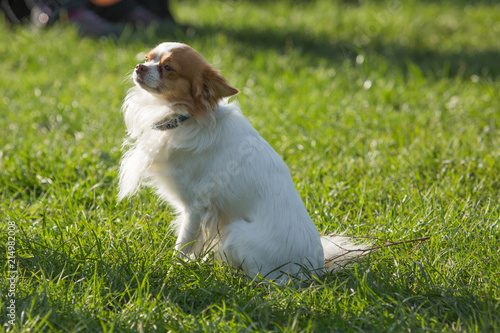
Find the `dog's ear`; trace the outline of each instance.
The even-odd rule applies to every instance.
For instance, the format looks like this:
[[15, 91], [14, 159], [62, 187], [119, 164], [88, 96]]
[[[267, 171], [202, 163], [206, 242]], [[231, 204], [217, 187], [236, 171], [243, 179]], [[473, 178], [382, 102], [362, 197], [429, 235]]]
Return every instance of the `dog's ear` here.
[[226, 79], [213, 69], [212, 68], [208, 68], [193, 79], [192, 86], [192, 96], [196, 105], [196, 110], [191, 110], [194, 116], [198, 119], [203, 121], [203, 118], [207, 117], [213, 117], [212, 113], [219, 100], [219, 99], [232, 96], [240, 92], [239, 90], [229, 85]]
[[204, 82], [205, 86], [204, 85], [205, 98], [209, 98], [215, 99], [216, 103], [220, 99], [225, 97], [229, 97], [239, 93], [239, 90], [231, 86], [227, 82], [227, 80], [216, 71], [210, 68], [203, 73]]

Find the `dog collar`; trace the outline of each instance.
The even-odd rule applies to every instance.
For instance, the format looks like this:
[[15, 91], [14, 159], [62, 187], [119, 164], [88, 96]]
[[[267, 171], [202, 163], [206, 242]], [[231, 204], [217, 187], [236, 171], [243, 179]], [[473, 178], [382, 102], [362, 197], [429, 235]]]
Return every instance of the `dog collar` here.
[[187, 116], [181, 115], [175, 118], [166, 118], [158, 123], [154, 123], [152, 126], [153, 129], [162, 131], [176, 128], [183, 122], [191, 118], [191, 116]]

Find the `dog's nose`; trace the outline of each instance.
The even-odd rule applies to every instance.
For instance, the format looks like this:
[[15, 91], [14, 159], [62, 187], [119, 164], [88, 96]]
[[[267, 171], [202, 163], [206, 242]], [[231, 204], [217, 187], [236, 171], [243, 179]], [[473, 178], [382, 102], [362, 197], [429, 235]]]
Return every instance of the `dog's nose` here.
[[149, 69], [149, 67], [142, 64], [138, 64], [135, 69], [137, 73], [138, 72], [147, 72]]

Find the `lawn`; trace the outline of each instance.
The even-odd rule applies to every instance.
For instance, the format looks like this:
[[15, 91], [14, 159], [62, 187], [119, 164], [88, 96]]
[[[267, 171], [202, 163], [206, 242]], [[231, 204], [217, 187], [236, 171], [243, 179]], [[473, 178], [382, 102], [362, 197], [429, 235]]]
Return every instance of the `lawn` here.
[[[23, 27], [12, 30], [0, 18], [0, 56], [2, 68], [0, 83], [0, 244], [1, 330], [16, 332], [60, 331], [65, 332], [264, 332], [500, 332], [500, 6], [491, 1], [320, 1], [175, 1], [171, 8], [184, 29], [127, 30], [120, 38], [84, 38], [64, 22], [39, 32]], [[428, 241], [383, 248], [346, 269], [300, 287], [278, 286], [253, 281], [221, 264], [197, 262], [178, 267], [173, 255], [175, 237], [168, 227], [175, 214], [148, 189], [141, 190], [136, 197], [117, 203], [117, 172], [125, 126], [119, 109], [131, 82], [125, 79], [147, 50], [165, 40], [187, 42], [205, 56], [241, 92], [237, 98], [247, 118], [288, 164], [300, 196], [321, 232], [373, 237], [395, 242], [425, 237]]]

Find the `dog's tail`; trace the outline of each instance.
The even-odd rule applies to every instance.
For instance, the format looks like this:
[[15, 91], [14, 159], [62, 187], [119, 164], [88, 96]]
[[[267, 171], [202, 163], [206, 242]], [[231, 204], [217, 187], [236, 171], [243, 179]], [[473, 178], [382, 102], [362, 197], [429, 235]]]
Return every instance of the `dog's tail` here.
[[373, 248], [373, 244], [367, 243], [357, 242], [356, 238], [336, 235], [325, 235], [320, 237], [323, 248], [325, 261], [324, 263], [324, 267], [326, 271], [334, 272], [342, 268], [346, 265], [370, 253]]

